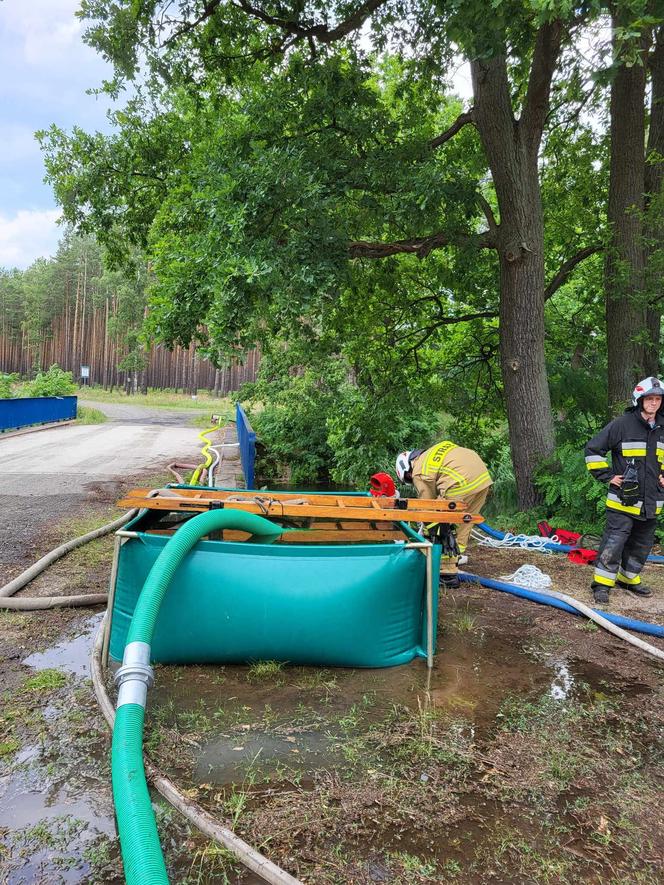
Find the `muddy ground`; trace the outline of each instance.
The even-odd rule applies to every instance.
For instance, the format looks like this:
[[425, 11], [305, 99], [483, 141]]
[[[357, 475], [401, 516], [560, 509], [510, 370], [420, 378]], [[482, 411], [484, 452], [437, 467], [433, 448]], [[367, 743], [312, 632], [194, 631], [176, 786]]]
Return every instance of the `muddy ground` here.
[[[660, 883], [664, 878], [663, 750], [664, 746], [663, 667], [583, 620], [474, 585], [441, 596], [436, 664], [430, 675], [423, 660], [389, 670], [362, 671], [288, 667], [269, 663], [240, 667], [158, 667], [146, 725], [146, 749], [153, 761], [199, 802], [305, 883], [594, 883]], [[109, 738], [93, 697], [84, 661], [101, 614], [100, 609], [0, 614], [0, 883], [122, 882], [110, 793]], [[85, 493], [32, 502], [4, 496], [0, 578], [7, 579], [61, 540], [117, 515], [113, 503], [126, 486], [144, 484], [145, 476], [90, 487]], [[180, 883], [245, 883], [259, 881], [238, 870], [226, 853], [190, 831], [160, 799], [154, 801], [171, 880]], [[508, 575], [526, 561], [537, 565], [552, 576], [555, 588], [589, 602], [590, 570], [558, 556], [472, 548], [468, 569], [487, 576]], [[108, 584], [111, 541], [105, 538], [68, 556], [24, 593], [97, 592]], [[651, 601], [617, 593], [610, 608], [633, 617], [664, 623], [664, 570], [650, 566], [644, 575], [657, 592]]]

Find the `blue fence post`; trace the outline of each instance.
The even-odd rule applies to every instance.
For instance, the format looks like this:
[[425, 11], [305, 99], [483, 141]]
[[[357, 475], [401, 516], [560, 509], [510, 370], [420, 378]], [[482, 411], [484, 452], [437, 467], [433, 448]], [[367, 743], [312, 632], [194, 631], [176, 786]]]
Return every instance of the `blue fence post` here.
[[245, 482], [246, 489], [253, 489], [255, 481], [254, 476], [254, 471], [256, 451], [256, 433], [251, 427], [247, 416], [239, 402], [236, 405], [236, 425], [241, 457], [241, 461]]
[[0, 432], [10, 429], [16, 429], [35, 424], [41, 424], [75, 419], [77, 412], [77, 396], [64, 396], [62, 397], [35, 397], [0, 399]]

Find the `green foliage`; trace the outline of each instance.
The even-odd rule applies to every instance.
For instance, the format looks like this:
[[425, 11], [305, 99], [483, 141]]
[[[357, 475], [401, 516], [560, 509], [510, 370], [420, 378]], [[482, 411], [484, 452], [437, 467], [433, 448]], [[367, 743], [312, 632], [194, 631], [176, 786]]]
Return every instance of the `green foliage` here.
[[251, 420], [265, 446], [263, 454], [259, 456], [256, 467], [260, 476], [277, 479], [287, 474], [291, 483], [297, 486], [329, 480], [329, 470], [332, 459], [332, 454], [327, 444], [324, 415], [327, 396], [318, 391], [309, 375], [294, 381], [284, 401], [269, 402], [261, 414], [253, 414]]
[[35, 378], [27, 387], [27, 395], [35, 397], [62, 396], [70, 395], [76, 392], [76, 386], [73, 381], [71, 372], [64, 372], [57, 364], [53, 364], [46, 372], [39, 372]]
[[18, 379], [17, 374], [10, 374], [2, 373], [0, 376], [0, 399], [5, 399], [13, 397], [15, 395], [13, 390], [14, 386]]
[[265, 403], [260, 411], [248, 404], [252, 424], [265, 448], [256, 465], [258, 474], [275, 480], [289, 471], [291, 484], [307, 484], [329, 479], [334, 454], [328, 445], [326, 420], [335, 403], [344, 368], [342, 362], [332, 360], [321, 373], [310, 369], [300, 370], [294, 361], [298, 357], [289, 350], [277, 349], [263, 359], [258, 382], [245, 388], [241, 398]]
[[485, 511], [487, 515], [496, 514], [514, 514], [518, 509], [518, 505], [516, 485], [508, 441], [503, 437], [501, 443], [495, 448], [493, 457], [484, 458], [489, 468], [493, 481], [490, 497]]
[[556, 519], [556, 526], [582, 532], [596, 531], [601, 524], [605, 509], [606, 486], [594, 479], [586, 469], [583, 448], [566, 443], [557, 448], [554, 457], [542, 464], [536, 473], [536, 485], [543, 495], [546, 508]]
[[394, 475], [394, 464], [397, 454], [404, 449], [425, 447], [439, 438], [440, 416], [427, 401], [417, 401], [408, 388], [401, 388], [398, 383], [388, 390], [382, 390], [378, 397], [373, 389], [346, 383], [342, 387], [333, 411], [327, 416], [328, 440], [334, 454], [333, 480], [346, 485], [367, 489], [369, 478], [374, 472], [382, 470]]

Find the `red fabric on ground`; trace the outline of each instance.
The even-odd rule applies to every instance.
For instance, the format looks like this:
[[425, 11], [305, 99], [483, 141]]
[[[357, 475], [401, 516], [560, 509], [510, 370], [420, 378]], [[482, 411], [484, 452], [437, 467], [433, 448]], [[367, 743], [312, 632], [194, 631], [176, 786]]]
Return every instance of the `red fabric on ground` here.
[[598, 551], [581, 548], [568, 552], [566, 557], [572, 562], [577, 564], [588, 565], [593, 563], [597, 559]]
[[570, 545], [575, 545], [579, 540], [582, 534], [561, 529], [556, 529], [553, 533], [561, 544]]

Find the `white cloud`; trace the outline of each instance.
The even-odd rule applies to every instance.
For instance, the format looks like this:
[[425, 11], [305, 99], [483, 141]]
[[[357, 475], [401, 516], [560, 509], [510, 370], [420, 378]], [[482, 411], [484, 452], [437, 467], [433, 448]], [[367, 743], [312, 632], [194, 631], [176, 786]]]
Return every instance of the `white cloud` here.
[[451, 80], [452, 90], [463, 100], [467, 102], [472, 102], [473, 96], [473, 92], [470, 63], [460, 58], [457, 59], [457, 66], [453, 71]]
[[75, 16], [79, 6], [79, 0], [21, 0], [6, 0], [2, 5], [0, 31], [4, 50], [11, 52], [17, 62], [26, 66], [27, 70], [43, 72], [56, 81], [65, 73], [81, 67], [99, 72], [107, 66], [93, 50], [82, 42], [82, 35], [87, 25]]
[[55, 253], [62, 231], [56, 223], [60, 213], [58, 209], [48, 210], [20, 210], [11, 218], [0, 214], [0, 267], [12, 267], [25, 268], [39, 257], [46, 257]]

